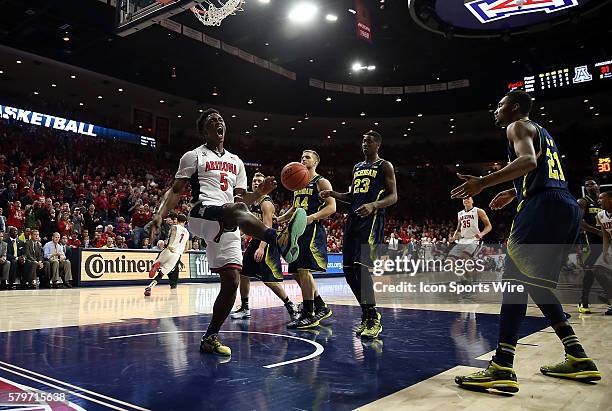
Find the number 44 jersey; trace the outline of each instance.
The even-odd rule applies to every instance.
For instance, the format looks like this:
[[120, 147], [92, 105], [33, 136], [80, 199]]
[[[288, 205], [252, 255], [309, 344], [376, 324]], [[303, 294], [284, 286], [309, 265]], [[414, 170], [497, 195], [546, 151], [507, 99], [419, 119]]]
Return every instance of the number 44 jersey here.
[[234, 202], [234, 189], [247, 189], [247, 178], [244, 164], [239, 157], [225, 150], [219, 154], [203, 145], [186, 153], [182, 157], [175, 178], [184, 178], [189, 179], [191, 185], [192, 199], [192, 204], [200, 203], [204, 205], [221, 205]]

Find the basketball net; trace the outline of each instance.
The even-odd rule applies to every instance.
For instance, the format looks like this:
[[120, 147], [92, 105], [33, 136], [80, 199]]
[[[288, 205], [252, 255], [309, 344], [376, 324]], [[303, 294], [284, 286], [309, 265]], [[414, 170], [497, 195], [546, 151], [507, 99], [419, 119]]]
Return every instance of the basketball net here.
[[195, 6], [191, 8], [192, 11], [201, 23], [207, 26], [220, 26], [222, 21], [230, 15], [235, 15], [237, 12], [244, 11], [242, 7], [245, 3], [245, 0], [227, 0], [224, 4], [222, 0], [217, 1], [222, 5], [218, 7], [213, 4], [210, 0], [200, 0], [200, 2]]

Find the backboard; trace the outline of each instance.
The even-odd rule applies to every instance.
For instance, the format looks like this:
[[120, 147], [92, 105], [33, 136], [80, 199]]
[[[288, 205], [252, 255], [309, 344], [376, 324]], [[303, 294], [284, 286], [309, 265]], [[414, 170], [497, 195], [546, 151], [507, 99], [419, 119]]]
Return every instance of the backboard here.
[[151, 25], [159, 23], [162, 20], [168, 18], [173, 15], [178, 14], [195, 6], [199, 2], [194, 0], [117, 0], [117, 34], [121, 36], [127, 36]]

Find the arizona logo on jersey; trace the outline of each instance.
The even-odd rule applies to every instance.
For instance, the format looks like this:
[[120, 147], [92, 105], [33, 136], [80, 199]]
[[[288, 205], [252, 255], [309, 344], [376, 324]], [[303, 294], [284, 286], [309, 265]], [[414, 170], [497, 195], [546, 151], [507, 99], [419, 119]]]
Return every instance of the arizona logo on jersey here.
[[466, 1], [465, 5], [472, 14], [483, 24], [517, 15], [538, 12], [554, 13], [569, 8], [574, 7], [579, 5], [578, 0], [475, 0], [471, 1]]

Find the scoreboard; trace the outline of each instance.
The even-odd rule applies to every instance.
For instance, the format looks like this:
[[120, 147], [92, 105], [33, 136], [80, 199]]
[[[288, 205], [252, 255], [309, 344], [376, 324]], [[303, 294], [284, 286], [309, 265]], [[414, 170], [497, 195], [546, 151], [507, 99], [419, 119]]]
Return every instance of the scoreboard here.
[[596, 158], [596, 170], [598, 174], [610, 174], [612, 170], [612, 157], [610, 156], [600, 156]]
[[567, 67], [560, 67], [524, 77], [519, 80], [508, 82], [506, 87], [510, 90], [521, 89], [531, 93], [543, 93], [551, 89], [569, 88], [573, 86], [612, 79], [612, 59], [591, 64]]

